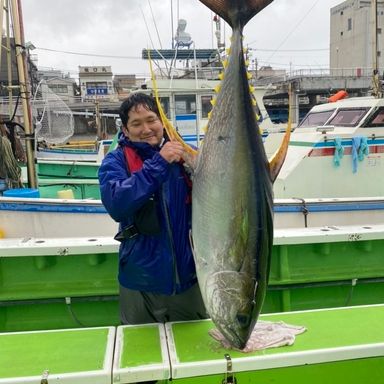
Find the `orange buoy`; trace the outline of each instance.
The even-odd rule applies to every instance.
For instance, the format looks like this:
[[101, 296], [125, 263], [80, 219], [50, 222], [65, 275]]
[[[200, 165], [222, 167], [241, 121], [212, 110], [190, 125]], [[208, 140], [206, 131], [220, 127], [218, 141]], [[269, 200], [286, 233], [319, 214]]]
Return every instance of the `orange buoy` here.
[[348, 97], [348, 93], [344, 90], [341, 90], [336, 93], [328, 98], [328, 102], [335, 102], [337, 101], [345, 98]]

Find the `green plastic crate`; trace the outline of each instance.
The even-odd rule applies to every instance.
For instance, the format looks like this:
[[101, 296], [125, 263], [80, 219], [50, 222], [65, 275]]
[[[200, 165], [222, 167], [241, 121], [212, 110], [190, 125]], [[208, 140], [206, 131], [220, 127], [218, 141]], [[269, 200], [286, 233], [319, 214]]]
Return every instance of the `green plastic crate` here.
[[44, 379], [48, 379], [48, 383], [61, 382], [68, 384], [111, 384], [112, 363], [115, 334], [115, 327], [100, 328], [58, 330], [34, 332], [6, 333], [0, 334], [0, 384], [39, 383]]
[[[359, 384], [363, 382], [375, 384], [382, 382], [384, 374], [384, 305], [283, 313], [261, 316], [261, 320], [283, 321], [289, 324], [305, 326], [308, 331], [296, 337], [295, 343], [291, 346], [267, 349], [247, 354], [237, 351], [224, 349], [207, 334], [214, 326], [211, 320], [191, 322], [166, 324], [172, 370], [171, 375], [174, 383], [219, 383], [232, 373], [239, 383], [285, 384], [290, 383], [301, 384], [340, 383]], [[232, 362], [232, 372], [228, 372], [225, 354], [229, 354]]]

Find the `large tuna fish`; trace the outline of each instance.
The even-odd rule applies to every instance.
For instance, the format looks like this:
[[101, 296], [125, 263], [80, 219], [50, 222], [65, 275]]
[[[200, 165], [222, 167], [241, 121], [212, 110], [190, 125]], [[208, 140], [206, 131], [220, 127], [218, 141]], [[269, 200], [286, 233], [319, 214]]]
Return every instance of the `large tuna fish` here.
[[198, 158], [193, 184], [193, 215], [192, 234], [198, 279], [207, 310], [215, 325], [232, 345], [240, 349], [244, 347], [255, 325], [263, 303], [267, 286], [273, 235], [273, 199], [272, 184], [275, 179], [284, 159], [289, 139], [288, 133], [282, 147], [271, 164], [267, 160], [260, 132], [257, 124], [248, 82], [242, 43], [242, 30], [246, 23], [273, 0], [200, 0], [231, 25], [233, 33], [228, 64], [217, 100], [208, 125], [208, 130]]

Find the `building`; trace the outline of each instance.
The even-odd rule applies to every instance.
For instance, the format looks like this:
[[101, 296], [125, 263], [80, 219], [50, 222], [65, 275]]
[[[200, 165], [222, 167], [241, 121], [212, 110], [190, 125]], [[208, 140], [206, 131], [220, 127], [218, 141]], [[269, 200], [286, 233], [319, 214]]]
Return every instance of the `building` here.
[[79, 95], [79, 90], [75, 80], [68, 75], [70, 74], [65, 74], [59, 70], [38, 70], [38, 76], [40, 80], [44, 79], [47, 85], [50, 90], [61, 98], [64, 102], [69, 103], [74, 103]]
[[116, 97], [113, 86], [113, 76], [111, 66], [79, 66], [79, 80], [80, 84], [81, 96], [83, 101], [98, 100], [112, 101], [116, 99]]
[[113, 79], [114, 88], [115, 92], [116, 93], [119, 100], [122, 100], [127, 97], [132, 90], [133, 89], [140, 87], [145, 82], [145, 78], [141, 77], [137, 78], [135, 74], [128, 74], [126, 75], [115, 75]]
[[[374, 34], [372, 5], [370, 0], [348, 0], [330, 9], [330, 67], [332, 75], [339, 75], [369, 76], [372, 75], [374, 47], [373, 49]], [[379, 73], [383, 74], [384, 66], [384, 0], [377, 0], [377, 52]]]
[[[13, 37], [9, 37], [9, 51], [7, 47], [8, 39], [3, 36], [2, 39], [1, 48], [0, 79], [0, 96], [9, 97], [9, 92], [8, 85], [15, 87], [19, 86], [19, 77], [17, 65], [15, 41]], [[24, 48], [21, 53], [25, 55], [27, 71], [25, 74], [28, 83], [36, 84], [38, 82], [36, 72], [37, 74], [37, 67], [30, 52], [29, 48]], [[13, 88], [12, 93], [14, 97], [19, 94], [19, 90]], [[8, 70], [8, 63], [10, 67]]]

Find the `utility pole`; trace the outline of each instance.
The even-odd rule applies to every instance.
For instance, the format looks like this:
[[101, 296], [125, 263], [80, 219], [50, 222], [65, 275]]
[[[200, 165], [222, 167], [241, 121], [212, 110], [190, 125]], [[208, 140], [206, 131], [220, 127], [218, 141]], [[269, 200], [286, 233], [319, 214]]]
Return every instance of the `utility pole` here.
[[24, 37], [22, 33], [22, 22], [20, 14], [21, 5], [19, 0], [12, 0], [11, 8], [12, 12], [12, 19], [14, 23], [14, 34], [16, 50], [16, 56], [21, 98], [23, 114], [23, 122], [25, 134], [26, 146], [27, 166], [28, 184], [30, 188], [37, 188], [37, 180], [34, 160], [34, 145], [33, 147], [34, 134], [33, 127], [31, 123], [30, 96], [29, 90], [27, 84], [25, 67], [25, 58], [26, 50], [24, 44]]
[[383, 92], [379, 74], [379, 68], [378, 45], [378, 15], [377, 17], [378, 9], [377, 0], [372, 0], [371, 6], [372, 20], [373, 27], [372, 30], [372, 56], [373, 54], [372, 60], [372, 64], [373, 69], [372, 80], [373, 95], [378, 98], [383, 98]]

